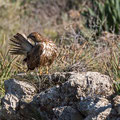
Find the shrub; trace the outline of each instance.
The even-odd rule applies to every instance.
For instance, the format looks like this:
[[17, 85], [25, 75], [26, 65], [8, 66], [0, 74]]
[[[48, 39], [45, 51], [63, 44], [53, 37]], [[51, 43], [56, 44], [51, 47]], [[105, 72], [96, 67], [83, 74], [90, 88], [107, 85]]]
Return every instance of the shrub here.
[[88, 26], [90, 26], [90, 18], [92, 18], [92, 24], [95, 23], [96, 25], [95, 29], [98, 29], [98, 33], [101, 33], [102, 30], [111, 32], [111, 31], [115, 30], [113, 31], [118, 34], [119, 33], [120, 19], [120, 0], [107, 0], [103, 3], [104, 2], [100, 2], [98, 1], [92, 0], [92, 8], [88, 8], [87, 12], [88, 18]]

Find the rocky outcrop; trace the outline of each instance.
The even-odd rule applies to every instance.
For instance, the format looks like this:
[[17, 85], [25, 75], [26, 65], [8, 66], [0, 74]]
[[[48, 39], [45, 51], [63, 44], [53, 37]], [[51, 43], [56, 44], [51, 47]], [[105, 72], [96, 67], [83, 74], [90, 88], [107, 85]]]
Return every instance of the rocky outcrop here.
[[[98, 97], [94, 98], [88, 98], [82, 101], [81, 100], [78, 106], [78, 110], [85, 116], [88, 116], [84, 119], [87, 120], [92, 120], [93, 118], [99, 120], [104, 119], [104, 120], [108, 119], [106, 118], [111, 116], [108, 116], [111, 114], [112, 106], [112, 104], [105, 98], [101, 97]], [[101, 119], [100, 118], [101, 115]]]
[[35, 94], [35, 88], [31, 85], [28, 84], [28, 83], [20, 81], [18, 81], [14, 79], [8, 79], [10, 80], [6, 80], [4, 83], [5, 89], [6, 94], [5, 95], [2, 99], [2, 114], [1, 116], [7, 120], [9, 119], [11, 120], [20, 118], [19, 112], [18, 114], [17, 112], [20, 106], [22, 100], [23, 101], [27, 103], [30, 103], [28, 102], [32, 101], [33, 97]]
[[5, 83], [5, 89], [6, 93], [4, 97], [2, 99], [2, 107], [0, 117], [0, 119], [11, 120], [41, 120], [39, 119], [51, 120], [103, 120], [109, 119], [113, 120], [119, 118], [120, 110], [119, 103], [119, 96], [113, 97], [114, 92], [112, 87], [113, 85], [112, 81], [111, 81], [110, 77], [101, 74], [97, 72], [89, 72], [83, 73], [68, 72], [64, 73], [57, 73], [57, 76], [56, 74], [48, 75], [47, 79], [55, 81], [60, 81], [56, 83], [62, 83], [55, 86], [45, 90], [38, 93], [36, 93], [35, 87], [25, 82], [16, 80], [14, 79], [6, 80]]
[[64, 107], [59, 107], [53, 108], [54, 116], [55, 114], [56, 119], [61, 120], [83, 120], [83, 116], [81, 115], [79, 111], [74, 108], [70, 106], [62, 106]]

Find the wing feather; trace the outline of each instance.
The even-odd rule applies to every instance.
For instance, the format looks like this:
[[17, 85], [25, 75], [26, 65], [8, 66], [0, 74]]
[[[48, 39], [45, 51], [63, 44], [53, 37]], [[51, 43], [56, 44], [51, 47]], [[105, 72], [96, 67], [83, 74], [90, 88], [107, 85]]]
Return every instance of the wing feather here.
[[27, 55], [27, 54], [33, 47], [33, 46], [25, 37], [25, 36], [19, 33], [17, 33], [17, 34], [13, 36], [14, 37], [9, 40], [13, 43], [9, 44], [14, 48], [10, 49], [10, 53], [12, 54], [16, 54], [20, 55], [24, 54], [22, 55]]

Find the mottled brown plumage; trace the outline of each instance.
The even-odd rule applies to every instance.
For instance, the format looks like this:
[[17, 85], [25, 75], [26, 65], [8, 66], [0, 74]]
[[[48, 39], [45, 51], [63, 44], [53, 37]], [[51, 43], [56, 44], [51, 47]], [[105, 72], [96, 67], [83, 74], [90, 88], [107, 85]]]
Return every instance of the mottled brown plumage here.
[[[12, 43], [13, 44], [11, 44], [13, 48], [10, 51], [11, 54], [23, 55], [27, 56], [26, 57], [23, 61], [27, 63], [28, 70], [33, 70], [38, 67], [42, 67], [47, 66], [49, 67], [53, 62], [55, 59], [57, 55], [57, 48], [55, 44], [50, 40], [44, 37], [40, 34], [36, 32], [34, 32], [30, 34], [26, 37], [25, 36], [18, 33], [14, 36], [12, 37], [14, 38], [10, 39]], [[28, 39], [28, 38], [32, 40], [35, 44], [32, 44]]]

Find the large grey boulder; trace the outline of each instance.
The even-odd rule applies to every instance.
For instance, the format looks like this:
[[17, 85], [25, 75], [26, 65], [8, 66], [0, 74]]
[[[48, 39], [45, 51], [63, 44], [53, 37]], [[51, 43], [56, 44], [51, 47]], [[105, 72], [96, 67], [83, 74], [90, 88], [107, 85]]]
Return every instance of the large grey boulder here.
[[112, 109], [112, 106], [110, 102], [105, 98], [99, 97], [95, 97], [97, 98], [88, 98], [79, 102], [78, 109], [83, 115], [87, 116], [91, 114], [94, 114], [95, 115], [109, 108]]
[[18, 81], [14, 79], [8, 79], [10, 80], [5, 80], [4, 85], [5, 89], [5, 93], [8, 94], [13, 94], [15, 96], [19, 99], [24, 99], [28, 100], [28, 101], [32, 99], [36, 92], [36, 91], [35, 87], [26, 82], [20, 81]]
[[82, 101], [80, 101], [78, 105], [77, 104], [78, 109], [80, 112], [81, 113], [85, 116], [88, 116], [84, 119], [87, 120], [106, 120], [108, 118], [110, 119], [111, 116], [110, 116], [112, 112], [112, 105], [109, 100], [105, 99], [107, 98], [100, 97], [97, 97], [93, 98], [88, 98]]
[[70, 76], [66, 82], [61, 85], [56, 85], [58, 86], [53, 87], [42, 92], [35, 96], [34, 97], [34, 101], [40, 105], [41, 107], [45, 107], [46, 109], [50, 109], [57, 106], [62, 105], [62, 106], [71, 105], [76, 102], [84, 99], [88, 97], [97, 96], [106, 96], [104, 97], [110, 96], [113, 92], [112, 86], [112, 82], [110, 78], [108, 76], [100, 74], [101, 73], [93, 72], [89, 72], [81, 74], [72, 72]]
[[[92, 119], [95, 117], [100, 116], [101, 114], [105, 114], [109, 116], [109, 114], [112, 108], [112, 104], [111, 103], [107, 98], [113, 94], [114, 92], [112, 86], [112, 82], [110, 78], [108, 76], [95, 72], [78, 73], [74, 72], [65, 72], [63, 73], [56, 73], [51, 75], [45, 76], [41, 79], [42, 81], [45, 77], [49, 85], [52, 81], [52, 80], [59, 84], [57, 84], [53, 87], [40, 92], [40, 93], [36, 94], [36, 90], [35, 90], [34, 86], [31, 85], [25, 82], [16, 80], [14, 79], [6, 80], [5, 83], [5, 89], [6, 93], [2, 100], [2, 106], [0, 119], [3, 118], [7, 120], [8, 116], [10, 120], [36, 120], [40, 119], [51, 120], [78, 120], [80, 117], [80, 120], [89, 118]], [[93, 113], [97, 112], [96, 116]]]
[[54, 120], [84, 120], [84, 118], [80, 113], [79, 111], [74, 108], [70, 106], [62, 106], [64, 107], [59, 107], [53, 108], [53, 111], [55, 115]]
[[118, 95], [113, 98], [113, 102], [114, 108], [118, 115], [120, 115], [120, 96]]
[[32, 85], [31, 85], [25, 82], [14, 80], [16, 79], [8, 79], [10, 80], [6, 80], [4, 83], [5, 89], [5, 93], [6, 93], [4, 97], [2, 99], [2, 115], [1, 115], [3, 118], [9, 120], [7, 119], [12, 120], [18, 118], [19, 118], [19, 113], [17, 113], [18, 110], [20, 106], [21, 101], [25, 101], [26, 103], [30, 103], [28, 102], [32, 101], [34, 94], [35, 96], [36, 90]]

